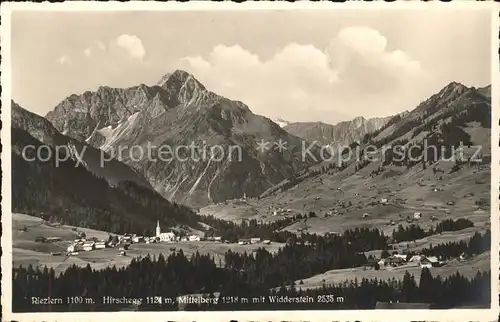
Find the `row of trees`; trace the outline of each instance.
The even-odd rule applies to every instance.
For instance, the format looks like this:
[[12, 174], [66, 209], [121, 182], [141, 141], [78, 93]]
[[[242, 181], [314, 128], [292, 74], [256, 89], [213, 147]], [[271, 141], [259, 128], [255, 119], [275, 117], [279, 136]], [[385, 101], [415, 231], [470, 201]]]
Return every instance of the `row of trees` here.
[[295, 310], [312, 309], [316, 310], [357, 309], [374, 309], [377, 302], [428, 303], [432, 309], [445, 309], [454, 308], [466, 305], [488, 306], [490, 299], [490, 287], [491, 275], [490, 271], [484, 272], [479, 272], [473, 277], [469, 279], [457, 272], [445, 278], [439, 276], [433, 277], [429, 269], [423, 268], [418, 283], [415, 277], [406, 272], [402, 280], [397, 280], [393, 278], [389, 280], [371, 279], [352, 280], [337, 284], [325, 285], [317, 289], [307, 289], [303, 290], [295, 285], [288, 287], [284, 286], [266, 293], [266, 299], [274, 296], [309, 297], [315, 300], [311, 303], [277, 303], [267, 300], [263, 303], [241, 303], [237, 305], [225, 303], [221, 300], [217, 305], [205, 306], [191, 305], [185, 309], [196, 310], [202, 309], [207, 310]]
[[474, 226], [473, 222], [467, 219], [463, 218], [455, 220], [450, 218], [442, 221], [435, 226], [426, 231], [418, 225], [413, 224], [406, 227], [402, 225], [398, 225], [397, 229], [393, 231], [392, 235], [394, 242], [414, 241], [423, 238], [444, 232], [448, 232], [457, 231], [472, 227]]
[[491, 231], [487, 230], [483, 235], [477, 232], [468, 240], [464, 240], [456, 242], [450, 242], [437, 245], [434, 246], [432, 245], [428, 248], [422, 250], [421, 254], [428, 256], [437, 256], [444, 260], [452, 258], [457, 258], [461, 255], [464, 254], [470, 257], [471, 256], [481, 254], [491, 249]]
[[[254, 283], [246, 281], [246, 273], [233, 270], [217, 268], [209, 257], [196, 254], [189, 260], [181, 252], [170, 255], [166, 260], [161, 254], [157, 259], [149, 257], [135, 260], [126, 268], [121, 269], [111, 268], [94, 272], [89, 266], [83, 268], [72, 266], [59, 276], [55, 276], [54, 271], [46, 268], [40, 270], [31, 266], [17, 269], [13, 276], [13, 302], [13, 312], [45, 311], [111, 311], [127, 309], [148, 310], [175, 310], [179, 308], [176, 298], [180, 295], [193, 294], [205, 294], [210, 297], [219, 299], [216, 303], [203, 305], [189, 304], [183, 308], [187, 310], [243, 310], [256, 309], [260, 310], [303, 309], [373, 309], [377, 301], [388, 302], [421, 302], [433, 304], [433, 308], [447, 309], [464, 305], [488, 305], [490, 301], [490, 289], [491, 277], [490, 272], [478, 272], [475, 277], [468, 279], [457, 272], [447, 278], [433, 277], [427, 268], [423, 269], [418, 283], [414, 276], [406, 272], [402, 280], [357, 279], [330, 285], [323, 284], [322, 288], [302, 290], [296, 283], [284, 283], [279, 287], [268, 287], [275, 284]], [[270, 300], [274, 296], [303, 297], [311, 297], [313, 302], [301, 303], [277, 303]], [[63, 303], [51, 305], [31, 305], [30, 299], [37, 296], [63, 299]], [[117, 298], [135, 299], [127, 303], [117, 303], [103, 302], [106, 296]], [[173, 301], [153, 304], [146, 299], [159, 295]], [[92, 299], [93, 303], [74, 301], [80, 296], [85, 299]], [[247, 301], [226, 301], [237, 297], [251, 299]], [[257, 303], [252, 301], [253, 297], [265, 298]], [[334, 295], [327, 298], [323, 295]]]

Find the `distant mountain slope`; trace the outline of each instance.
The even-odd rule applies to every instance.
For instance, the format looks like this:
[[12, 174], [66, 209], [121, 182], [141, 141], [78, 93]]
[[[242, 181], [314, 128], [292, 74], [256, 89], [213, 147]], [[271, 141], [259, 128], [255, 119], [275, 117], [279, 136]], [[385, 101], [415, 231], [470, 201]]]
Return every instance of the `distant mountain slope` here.
[[70, 156], [75, 160], [80, 157], [83, 164], [87, 169], [95, 175], [106, 179], [110, 184], [115, 185], [123, 181], [129, 181], [134, 182], [144, 187], [151, 188], [151, 185], [141, 176], [128, 166], [116, 160], [110, 160], [101, 165], [101, 151], [89, 145], [61, 134], [53, 127], [51, 123], [42, 117], [28, 111], [24, 109], [14, 102], [12, 102], [11, 123], [13, 129], [17, 129], [24, 130], [39, 141], [53, 148], [67, 146], [71, 154]]
[[[68, 97], [47, 114], [47, 118], [58, 130], [75, 139], [84, 140], [93, 146], [110, 152], [124, 146], [139, 146], [143, 150], [152, 150], [153, 161], [135, 154], [125, 153], [120, 159], [146, 177], [156, 191], [171, 200], [197, 206], [243, 196], [257, 196], [263, 191], [286, 178], [309, 167], [313, 163], [310, 159], [303, 162], [300, 155], [302, 141], [265, 117], [253, 114], [244, 103], [227, 99], [209, 91], [193, 76], [183, 71], [178, 70], [165, 76], [154, 86], [141, 85], [125, 89], [101, 87], [96, 91]], [[161, 146], [174, 150], [179, 148], [185, 152], [180, 157], [159, 158]], [[206, 152], [203, 157], [185, 147], [195, 145]], [[282, 141], [286, 146], [286, 151], [277, 151], [276, 143]], [[263, 152], [256, 149], [261, 140], [267, 143]]]
[[[432, 225], [432, 215], [439, 219], [452, 218], [475, 218], [481, 226], [489, 219], [490, 181], [491, 173], [488, 156], [491, 152], [491, 107], [488, 88], [478, 90], [453, 82], [421, 103], [413, 111], [395, 116], [379, 130], [364, 136], [360, 143], [359, 152], [369, 145], [378, 147], [378, 153], [372, 156], [376, 160], [370, 160], [355, 153], [343, 155], [341, 165], [336, 158], [311, 167], [307, 172], [269, 188], [260, 198], [243, 202], [235, 201], [203, 208], [200, 213], [238, 220], [243, 218], [270, 221], [297, 214], [309, 214], [309, 218], [293, 224], [289, 229], [298, 232], [305, 231], [319, 233], [339, 232], [345, 229], [359, 227], [378, 227], [390, 234], [394, 228], [391, 223], [407, 225], [410, 217], [417, 211]], [[462, 158], [448, 159], [453, 153], [462, 142], [464, 149]], [[475, 157], [486, 156], [480, 165], [468, 159], [479, 149], [481, 153]], [[401, 149], [403, 157], [395, 158], [391, 151], [395, 148]], [[427, 162], [422, 161], [425, 149], [427, 143]], [[382, 199], [388, 200], [387, 206], [382, 203]], [[315, 212], [314, 217], [308, 212]]]
[[490, 93], [491, 87], [486, 87], [481, 89], [469, 88], [457, 82], [452, 82], [446, 86], [436, 94], [421, 103], [413, 110], [402, 117], [393, 119], [389, 124], [371, 135], [371, 140], [382, 144], [386, 144], [400, 139], [409, 140], [415, 138], [417, 134], [422, 133], [419, 137], [428, 136], [434, 132], [439, 131], [442, 124], [454, 121], [455, 127], [468, 127], [465, 123], [476, 122], [480, 123], [476, 126], [486, 129], [491, 129], [491, 112]]
[[341, 122], [335, 125], [326, 124], [321, 122], [299, 122], [288, 124], [283, 128], [288, 132], [309, 141], [316, 141], [325, 144], [332, 144], [342, 146], [348, 145], [353, 142], [362, 138], [366, 134], [371, 133], [379, 129], [387, 123], [392, 117], [374, 118], [366, 119], [362, 117], [358, 117], [350, 121]]
[[[76, 162], [70, 159], [61, 163], [57, 168], [53, 162], [43, 162], [36, 158], [36, 152], [30, 149], [25, 151], [28, 158], [33, 158], [33, 161], [28, 161], [22, 155], [24, 147], [31, 145], [36, 148], [45, 145], [23, 129], [12, 127], [12, 211], [42, 217], [46, 215], [68, 224], [83, 227], [87, 227], [117, 233], [131, 232], [152, 234], [157, 220], [165, 227], [191, 227], [197, 229], [202, 228], [198, 222], [198, 216], [186, 207], [172, 204], [152, 190], [128, 181], [122, 181], [112, 188], [105, 180], [94, 175], [83, 166], [76, 166]], [[46, 157], [49, 150], [43, 149], [42, 156]], [[50, 148], [50, 153], [57, 153], [54, 149]], [[47, 135], [38, 131], [39, 136]]]

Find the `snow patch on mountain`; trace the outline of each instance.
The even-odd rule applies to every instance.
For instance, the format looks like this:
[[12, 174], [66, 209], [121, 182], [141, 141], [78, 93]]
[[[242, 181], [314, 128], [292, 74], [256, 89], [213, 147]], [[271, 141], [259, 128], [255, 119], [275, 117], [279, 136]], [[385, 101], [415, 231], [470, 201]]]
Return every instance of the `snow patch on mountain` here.
[[113, 130], [112, 126], [108, 126], [98, 130], [98, 133], [102, 135], [105, 139], [105, 142], [101, 145], [100, 149], [107, 152], [119, 139], [129, 134], [133, 129], [137, 118], [140, 112], [136, 112], [128, 117], [126, 121], [119, 123]]
[[281, 118], [271, 118], [272, 121], [277, 124], [281, 127], [283, 128], [284, 127], [290, 124], [290, 122], [285, 120]]

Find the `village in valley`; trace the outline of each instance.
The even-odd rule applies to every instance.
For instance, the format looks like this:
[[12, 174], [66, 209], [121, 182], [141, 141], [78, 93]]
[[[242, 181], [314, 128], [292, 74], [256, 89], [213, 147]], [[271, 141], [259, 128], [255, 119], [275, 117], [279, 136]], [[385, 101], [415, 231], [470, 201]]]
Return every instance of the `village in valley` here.
[[181, 250], [188, 254], [198, 251], [204, 253], [211, 253], [216, 257], [221, 257], [227, 249], [235, 249], [239, 251], [254, 251], [261, 247], [272, 250], [277, 250], [284, 244], [259, 237], [241, 238], [236, 241], [225, 240], [220, 236], [206, 236], [203, 232], [197, 231], [191, 234], [181, 230], [170, 230], [163, 233], [159, 220], [154, 230], [154, 236], [143, 236], [133, 233], [115, 234], [83, 228], [63, 225], [52, 218], [46, 220], [22, 214], [13, 214], [15, 231], [15, 250], [16, 258], [13, 263], [26, 266], [31, 264], [36, 266], [47, 265], [59, 271], [72, 264], [83, 265], [89, 264], [93, 267], [104, 267], [120, 263], [124, 265], [137, 256], [145, 256], [149, 254], [166, 254]]

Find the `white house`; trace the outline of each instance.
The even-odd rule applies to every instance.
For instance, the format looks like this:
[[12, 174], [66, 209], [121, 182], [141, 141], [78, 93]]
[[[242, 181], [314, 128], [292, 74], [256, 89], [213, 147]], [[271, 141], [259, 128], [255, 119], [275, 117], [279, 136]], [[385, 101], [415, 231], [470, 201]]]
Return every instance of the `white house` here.
[[95, 243], [95, 248], [98, 249], [102, 249], [106, 248], [106, 243], [104, 242], [99, 242]]
[[385, 267], [385, 261], [384, 259], [380, 259], [382, 260], [378, 261], [379, 268], [381, 269]]
[[380, 201], [380, 203], [385, 204], [387, 204], [388, 203], [388, 199], [386, 198], [382, 198]]
[[214, 241], [220, 241], [218, 242], [222, 241], [222, 237], [218, 236], [216, 237], [214, 237]]
[[250, 240], [248, 239], [240, 239], [238, 242], [239, 245], [245, 245], [250, 243]]
[[421, 259], [420, 264], [421, 268], [427, 267], [425, 268], [430, 268], [437, 265], [439, 262], [439, 260], [435, 257], [428, 257]]
[[259, 243], [261, 240], [262, 239], [257, 237], [255, 238], [251, 238], [250, 241], [251, 244]]
[[414, 219], [420, 219], [422, 215], [423, 214], [419, 212], [415, 212], [413, 216]]
[[73, 244], [69, 246], [68, 245], [67, 251], [68, 253], [72, 253], [76, 251], [76, 246], [77, 245]]
[[84, 245], [83, 248], [84, 251], [91, 251], [95, 248], [92, 246], [88, 245]]
[[265, 240], [261, 243], [269, 245], [271, 242], [270, 240]]
[[158, 236], [161, 242], [166, 242], [175, 241], [175, 234], [172, 232], [167, 232], [165, 233], [160, 233], [160, 235]]
[[200, 236], [192, 235], [190, 236], [189, 237], [189, 241], [199, 241], [201, 240]]
[[393, 257], [402, 259], [402, 260], [406, 261], [407, 257], [407, 255], [401, 254], [394, 254]]
[[141, 236], [136, 236], [132, 237], [132, 242], [137, 243], [138, 243], [142, 242], [144, 238]]
[[422, 258], [422, 256], [420, 255], [415, 255], [411, 257], [409, 261], [410, 262], [415, 262], [420, 263], [420, 262]]

